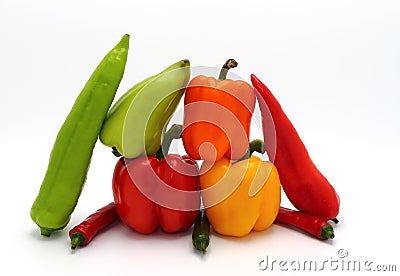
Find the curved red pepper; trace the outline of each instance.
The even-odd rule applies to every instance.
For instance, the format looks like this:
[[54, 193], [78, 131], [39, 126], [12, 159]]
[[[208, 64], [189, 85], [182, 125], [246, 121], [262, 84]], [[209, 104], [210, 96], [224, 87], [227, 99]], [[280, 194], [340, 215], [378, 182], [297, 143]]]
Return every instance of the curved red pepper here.
[[71, 249], [75, 249], [79, 246], [84, 246], [90, 243], [97, 233], [119, 219], [119, 217], [113, 202], [112, 202], [99, 209], [89, 216], [83, 221], [79, 224], [73, 227], [69, 232], [69, 236], [71, 240]]
[[114, 202], [118, 213], [121, 219], [124, 224], [140, 233], [147, 234], [154, 232], [160, 226], [163, 231], [170, 233], [182, 231], [189, 229], [193, 224], [198, 214], [200, 207], [200, 197], [198, 175], [198, 167], [197, 162], [187, 156], [182, 156], [175, 154], [169, 154], [160, 161], [155, 157], [151, 156], [145, 156], [130, 160], [124, 158], [120, 158], [115, 167], [112, 184], [113, 190]]
[[306, 213], [295, 210], [292, 210], [284, 207], [280, 207], [278, 214], [275, 220], [276, 223], [281, 223], [293, 227], [300, 229], [319, 239], [323, 240], [328, 239], [334, 239], [334, 231], [332, 225], [325, 220]]
[[335, 219], [338, 214], [340, 202], [338, 195], [333, 187], [318, 169], [311, 159], [305, 146], [299, 136], [296, 130], [282, 109], [279, 103], [270, 91], [267, 86], [260, 81], [256, 76], [251, 75], [251, 81], [256, 91], [263, 120], [262, 121], [266, 151], [270, 159], [277, 167], [280, 177], [282, 187], [291, 203], [299, 210], [316, 216], [325, 219]]

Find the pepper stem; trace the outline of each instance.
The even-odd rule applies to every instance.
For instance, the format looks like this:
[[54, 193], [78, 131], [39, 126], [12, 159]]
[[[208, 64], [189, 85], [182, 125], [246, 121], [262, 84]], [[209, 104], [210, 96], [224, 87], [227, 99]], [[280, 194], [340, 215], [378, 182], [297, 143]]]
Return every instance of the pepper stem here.
[[264, 154], [265, 152], [265, 145], [263, 141], [259, 139], [255, 139], [249, 143], [249, 149], [250, 157], [254, 151], [259, 152], [257, 153]]
[[86, 239], [85, 239], [84, 235], [80, 232], [74, 232], [71, 236], [71, 249], [74, 250], [79, 246], [83, 245], [84, 244]]
[[337, 218], [334, 218], [330, 220], [336, 224], [340, 222], [339, 221]]
[[249, 145], [248, 149], [245, 155], [241, 158], [233, 162], [232, 164], [235, 164], [240, 161], [244, 160], [249, 159], [254, 152], [255, 151], [259, 153], [264, 154], [265, 152], [265, 145], [263, 141], [259, 139], [255, 139], [250, 142]]
[[165, 153], [168, 154], [169, 149], [173, 140], [173, 139], [177, 139], [181, 138], [182, 130], [182, 125], [176, 124], [175, 124], [170, 127], [170, 129], [165, 133], [164, 138], [164, 139], [160, 148], [156, 154], [156, 158], [161, 161], [164, 157]]
[[51, 236], [51, 234], [54, 230], [49, 228], [41, 227], [40, 226], [40, 231], [42, 236], [49, 237]]
[[122, 155], [117, 149], [116, 147], [112, 147], [112, 154], [113, 152], [114, 156], [119, 157], [123, 156]]
[[330, 225], [326, 225], [322, 227], [320, 235], [323, 239], [333, 239], [334, 237], [334, 231], [332, 226]]
[[225, 80], [227, 76], [228, 71], [229, 69], [237, 67], [238, 63], [233, 59], [228, 59], [224, 64], [221, 69], [218, 79], [219, 82]]

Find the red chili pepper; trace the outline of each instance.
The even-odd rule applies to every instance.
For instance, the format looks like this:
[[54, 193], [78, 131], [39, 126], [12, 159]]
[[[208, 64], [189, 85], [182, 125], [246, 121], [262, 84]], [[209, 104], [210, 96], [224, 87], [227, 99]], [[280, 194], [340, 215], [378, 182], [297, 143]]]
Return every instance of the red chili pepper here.
[[293, 125], [284, 112], [276, 99], [267, 87], [252, 73], [251, 80], [256, 92], [261, 112], [263, 118], [262, 122], [266, 151], [270, 159], [277, 167], [280, 177], [282, 187], [291, 203], [300, 211], [328, 220], [330, 219], [335, 221], [339, 211], [340, 200], [334, 188], [318, 169], [311, 159], [306, 148]]
[[[187, 230], [193, 225], [199, 212], [200, 206], [200, 196], [198, 174], [198, 166], [196, 161], [186, 156], [182, 156], [175, 154], [169, 154], [164, 157], [162, 153], [156, 156], [144, 156], [134, 159], [130, 159], [120, 158], [115, 167], [113, 179], [113, 190], [114, 200], [118, 214], [125, 225], [138, 232], [144, 234], [149, 234], [155, 231], [160, 226], [165, 232], [170, 233]], [[179, 138], [183, 127], [175, 124], [165, 135], [163, 145], [171, 143], [172, 138]], [[174, 128], [180, 135], [173, 135]]]
[[274, 222], [286, 224], [300, 229], [305, 231], [310, 234], [318, 238], [323, 240], [328, 239], [334, 239], [334, 231], [332, 225], [323, 219], [299, 211], [288, 209], [289, 208], [280, 207], [278, 214]]
[[119, 219], [114, 203], [113, 202], [99, 209], [88, 217], [82, 222], [78, 225], [74, 227], [69, 231], [69, 235], [71, 240], [71, 249], [74, 249], [79, 246], [84, 246], [90, 243], [90, 242], [98, 232], [115, 221]]

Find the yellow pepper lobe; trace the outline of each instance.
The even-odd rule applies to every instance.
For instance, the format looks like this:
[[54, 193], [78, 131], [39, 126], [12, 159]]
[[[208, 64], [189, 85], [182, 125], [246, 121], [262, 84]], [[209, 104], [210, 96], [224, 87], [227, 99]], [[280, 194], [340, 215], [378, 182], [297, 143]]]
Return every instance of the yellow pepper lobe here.
[[223, 235], [239, 237], [245, 236], [252, 231], [261, 231], [267, 229], [274, 221], [279, 209], [280, 203], [280, 183], [278, 173], [275, 167], [271, 162], [263, 161], [256, 156], [252, 156], [233, 165], [229, 159], [224, 157], [211, 166], [206, 162], [203, 163], [200, 173], [200, 186], [202, 190], [202, 195], [207, 215], [214, 230], [218, 233]]

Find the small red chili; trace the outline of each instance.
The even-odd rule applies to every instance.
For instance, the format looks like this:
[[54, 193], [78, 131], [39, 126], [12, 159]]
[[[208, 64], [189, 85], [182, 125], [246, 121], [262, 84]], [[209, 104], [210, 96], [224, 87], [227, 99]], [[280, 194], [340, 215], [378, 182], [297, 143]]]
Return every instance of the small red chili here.
[[276, 216], [275, 222], [289, 225], [300, 229], [318, 238], [323, 240], [328, 239], [334, 239], [334, 231], [332, 225], [325, 220], [315, 216], [311, 215], [298, 211], [289, 209], [284, 207], [280, 207], [277, 217]]
[[79, 246], [84, 246], [90, 243], [90, 242], [98, 232], [119, 219], [114, 203], [113, 202], [99, 209], [94, 213], [89, 216], [82, 222], [73, 228], [69, 231], [69, 235], [71, 240], [71, 249], [74, 249]]

